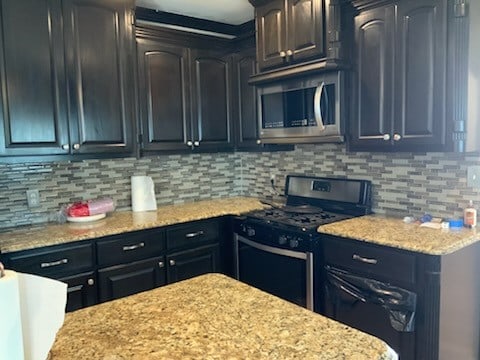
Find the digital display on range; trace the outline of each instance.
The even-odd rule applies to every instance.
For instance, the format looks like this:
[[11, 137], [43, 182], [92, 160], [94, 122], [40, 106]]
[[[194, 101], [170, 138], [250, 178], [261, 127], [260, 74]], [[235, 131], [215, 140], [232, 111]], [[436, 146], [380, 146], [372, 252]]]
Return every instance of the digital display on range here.
[[331, 190], [331, 183], [327, 181], [313, 181], [312, 191], [326, 192], [330, 192]]

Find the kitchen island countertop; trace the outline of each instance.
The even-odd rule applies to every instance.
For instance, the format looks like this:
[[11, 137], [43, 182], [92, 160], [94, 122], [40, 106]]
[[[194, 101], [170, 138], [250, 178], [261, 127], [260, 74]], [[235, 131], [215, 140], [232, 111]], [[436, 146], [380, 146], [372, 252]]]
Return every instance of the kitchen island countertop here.
[[262, 209], [268, 207], [255, 198], [241, 197], [215, 199], [175, 205], [159, 206], [157, 211], [139, 212], [113, 212], [104, 219], [89, 223], [75, 223], [55, 224], [51, 223], [40, 225], [25, 226], [0, 233], [0, 253], [5, 253], [24, 250], [94, 238], [153, 228], [228, 215], [239, 215], [250, 211]]
[[396, 355], [379, 339], [317, 314], [220, 274], [208, 274], [170, 285], [66, 314], [64, 325], [60, 330], [49, 356], [50, 360], [83, 359], [206, 359], [353, 359], [357, 360], [396, 359]]
[[393, 247], [410, 251], [434, 255], [445, 255], [454, 252], [478, 241], [480, 237], [476, 229], [469, 229], [465, 228], [455, 229], [435, 229], [423, 227], [415, 223], [409, 224], [403, 222], [402, 219], [377, 215], [368, 215], [337, 222], [318, 227], [318, 232], [331, 235], [363, 241], [380, 245]]

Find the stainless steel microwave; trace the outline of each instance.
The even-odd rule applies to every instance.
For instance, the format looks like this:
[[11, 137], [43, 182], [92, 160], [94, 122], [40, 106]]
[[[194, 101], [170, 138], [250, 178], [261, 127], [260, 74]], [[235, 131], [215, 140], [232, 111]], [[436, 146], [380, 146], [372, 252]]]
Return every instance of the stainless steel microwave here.
[[344, 136], [342, 106], [343, 101], [344, 72], [339, 71], [290, 80], [263, 86], [258, 89], [258, 113], [260, 136], [261, 142], [273, 144], [288, 143], [344, 142]]

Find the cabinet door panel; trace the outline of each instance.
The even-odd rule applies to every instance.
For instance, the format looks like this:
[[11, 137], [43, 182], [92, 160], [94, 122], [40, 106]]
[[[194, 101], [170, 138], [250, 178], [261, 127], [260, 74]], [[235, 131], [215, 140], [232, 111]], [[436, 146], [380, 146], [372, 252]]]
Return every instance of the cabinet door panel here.
[[257, 38], [257, 55], [259, 66], [261, 69], [281, 64], [287, 59], [279, 54], [283, 51], [286, 51], [286, 15], [283, 0], [277, 0], [256, 8]]
[[351, 139], [350, 145], [353, 149], [357, 146], [391, 147], [391, 140], [384, 140], [385, 135], [391, 136], [393, 121], [393, 72], [394, 50], [392, 45], [394, 40], [394, 25], [395, 7], [386, 7], [365, 12], [355, 18], [356, 64], [355, 93], [355, 109], [352, 113]]
[[162, 45], [157, 42], [141, 39], [137, 39], [137, 45], [140, 91], [141, 118], [144, 136], [143, 150], [156, 150], [185, 149], [187, 140], [189, 140], [191, 127], [189, 114], [190, 110], [188, 91], [189, 86], [188, 81], [189, 76], [188, 69], [188, 52], [186, 48]]
[[97, 289], [95, 276], [93, 272], [89, 272], [64, 278], [59, 279], [59, 280], [68, 284], [67, 293], [67, 300], [66, 311], [68, 312], [93, 305], [97, 304]]
[[219, 245], [216, 244], [181, 252], [167, 256], [167, 261], [168, 269], [167, 271], [168, 283], [175, 282], [190, 278], [207, 273], [218, 272], [220, 267], [219, 258], [220, 254]]
[[394, 145], [401, 147], [406, 147], [417, 144], [424, 145], [441, 145], [445, 143], [445, 106], [446, 60], [446, 1], [425, 0], [421, 1], [408, 1], [399, 5], [399, 13], [397, 33], [398, 54], [397, 59], [397, 97], [396, 116], [394, 132], [402, 135], [402, 140]]
[[288, 34], [287, 49], [292, 51], [294, 60], [316, 56], [320, 56], [325, 54], [324, 34], [324, 24], [323, 20], [324, 14], [324, 7], [323, 0], [288, 0], [288, 7], [287, 11], [288, 21]]
[[165, 270], [163, 257], [159, 257], [124, 265], [116, 266], [98, 271], [99, 277], [99, 300], [102, 302], [131, 295], [143, 291], [149, 290], [165, 284]]
[[2, 1], [0, 5], [1, 9], [0, 64], [1, 87], [2, 95], [0, 115], [0, 141], [0, 155], [60, 154], [68, 152], [62, 149], [62, 145], [68, 143], [67, 116], [65, 102], [65, 87], [63, 53], [63, 40], [60, 16], [61, 11], [60, 2], [55, 0], [24, 0], [20, 1]]
[[192, 50], [194, 72], [193, 77], [195, 93], [195, 102], [196, 126], [194, 130], [194, 140], [199, 140], [202, 147], [227, 145], [233, 147], [233, 143], [231, 139], [231, 88], [230, 84], [231, 68], [231, 62], [229, 58], [208, 51]]
[[113, 0], [104, 1], [72, 0], [65, 0], [64, 5], [65, 31], [66, 43], [70, 45], [66, 48], [70, 96], [70, 118], [77, 126], [71, 126], [71, 141], [81, 146], [74, 151], [80, 153], [103, 152], [127, 152], [132, 150], [132, 86], [131, 75], [132, 69], [128, 54], [131, 49], [132, 32], [125, 1]]

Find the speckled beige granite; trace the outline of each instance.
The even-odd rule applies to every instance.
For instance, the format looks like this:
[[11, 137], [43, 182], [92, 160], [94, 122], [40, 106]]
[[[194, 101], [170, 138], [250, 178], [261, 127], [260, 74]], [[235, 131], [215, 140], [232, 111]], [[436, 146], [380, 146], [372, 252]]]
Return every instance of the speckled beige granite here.
[[368, 360], [393, 358], [386, 345], [381, 340], [302, 308], [222, 275], [209, 274], [160, 288], [66, 314], [65, 323], [59, 332], [50, 354], [50, 360], [93, 359], [111, 360], [136, 359], [319, 359]]
[[445, 255], [453, 252], [480, 240], [480, 235], [477, 230], [464, 228], [460, 229], [434, 229], [421, 227], [417, 224], [406, 224], [400, 219], [386, 217], [374, 215], [369, 215], [320, 226], [317, 232], [354, 239], [402, 249], [417, 252], [435, 255]]
[[211, 218], [226, 215], [237, 215], [267, 207], [255, 198], [235, 197], [197, 202], [184, 204], [159, 207], [157, 211], [143, 212], [115, 212], [107, 215], [105, 219], [89, 223], [48, 224], [43, 226], [24, 227], [6, 232], [0, 234], [0, 252], [5, 253], [82, 240], [95, 238], [127, 232], [158, 227], [197, 220]]

